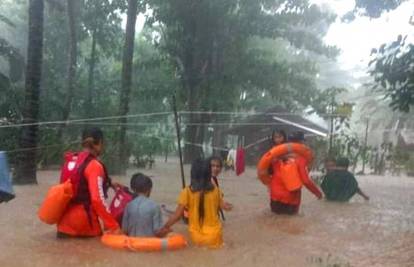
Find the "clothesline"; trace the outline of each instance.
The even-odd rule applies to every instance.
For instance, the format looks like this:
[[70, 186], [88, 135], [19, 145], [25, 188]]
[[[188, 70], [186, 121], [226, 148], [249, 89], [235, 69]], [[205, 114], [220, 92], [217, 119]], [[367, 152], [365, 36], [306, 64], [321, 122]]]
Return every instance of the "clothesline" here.
[[[209, 147], [215, 150], [222, 151], [228, 151], [228, 148], [223, 147], [219, 147], [211, 145], [195, 143], [190, 142], [182, 141], [183, 144], [191, 145], [201, 147]], [[141, 135], [139, 136], [144, 137], [155, 138], [161, 140], [176, 141], [176, 139], [174, 138], [163, 137], [151, 135]], [[127, 131], [127, 132], [135, 134], [139, 134], [138, 133], [130, 131]]]
[[151, 116], [166, 115], [170, 115], [173, 113], [169, 112], [158, 112], [156, 113], [147, 113], [130, 115], [118, 116], [97, 117], [91, 118], [79, 119], [67, 120], [51, 121], [47, 121], [31, 123], [9, 124], [0, 125], [0, 128], [15, 128], [17, 127], [38, 126], [56, 124], [69, 124], [79, 122], [99, 121], [102, 120], [110, 120], [124, 118], [129, 118], [146, 117]]
[[54, 147], [61, 147], [76, 144], [81, 142], [78, 141], [73, 141], [63, 144], [56, 144], [43, 146], [39, 146], [27, 148], [18, 149], [3, 151], [9, 154], [14, 153], [20, 152], [24, 152], [36, 150], [40, 150], [49, 148]]
[[[229, 121], [231, 122], [216, 122], [202, 123], [198, 122], [192, 123], [182, 123], [183, 125], [188, 126], [227, 126], [225, 125], [234, 126], [260, 126], [265, 125], [263, 126], [270, 125], [286, 125], [286, 123], [279, 122], [271, 123], [264, 123], [260, 122], [256, 123], [242, 122], [233, 122]], [[172, 126], [174, 126], [173, 122], [169, 123], [163, 122], [152, 122], [124, 123], [94, 123], [96, 122], [88, 123], [81, 122], [79, 123], [75, 122], [70, 124], [79, 125], [91, 125], [112, 126], [151, 126], [163, 124], [169, 124]], [[301, 123], [301, 125], [315, 125], [312, 123]]]
[[[146, 113], [126, 115], [113, 116], [99, 117], [86, 118], [65, 120], [47, 121], [43, 121], [30, 123], [11, 123], [3, 122], [4, 124], [0, 126], [0, 128], [14, 128], [31, 126], [58, 125], [92, 122], [117, 119], [124, 118], [136, 118], [156, 116], [160, 116], [165, 115], [171, 116], [174, 114], [171, 112], [157, 112], [153, 113]], [[280, 116], [301, 116], [300, 114], [294, 113], [284, 112], [278, 113], [254, 112], [227, 112], [215, 111], [217, 112], [209, 111], [179, 111], [178, 113], [179, 115], [200, 114], [232, 115], [239, 116], [267, 115]], [[226, 121], [222, 124], [228, 124]]]

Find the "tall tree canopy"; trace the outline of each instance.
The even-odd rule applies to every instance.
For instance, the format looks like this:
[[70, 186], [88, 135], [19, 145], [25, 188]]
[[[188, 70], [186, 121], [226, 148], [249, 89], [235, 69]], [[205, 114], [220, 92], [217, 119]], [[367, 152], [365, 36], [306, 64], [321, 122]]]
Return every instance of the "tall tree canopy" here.
[[[266, 57], [266, 51], [258, 47], [252, 40], [285, 40], [289, 46], [301, 51], [332, 56], [337, 52], [335, 48], [325, 46], [322, 40], [324, 30], [336, 17], [323, 12], [317, 7], [304, 0], [298, 1], [249, 1], [231, 0], [227, 1], [211, 0], [194, 1], [186, 0], [169, 1], [153, 0], [147, 2], [153, 11], [150, 22], [160, 24], [160, 45], [176, 67], [182, 86], [181, 97], [188, 111], [228, 109], [241, 108], [237, 100], [253, 99], [259, 97], [270, 97], [280, 104], [291, 105], [305, 104], [315, 93], [313, 80], [306, 77], [309, 73], [315, 72], [310, 64], [303, 65], [298, 62], [290, 63]], [[203, 154], [201, 147], [193, 145], [203, 143], [206, 127], [202, 125], [186, 127], [185, 138], [188, 143], [185, 149], [185, 157], [186, 161]], [[197, 122], [208, 123], [214, 119], [212, 115], [206, 116], [190, 113], [187, 121], [190, 125]]]
[[[324, 57], [334, 57], [339, 51], [334, 47], [326, 46], [322, 40], [335, 16], [306, 1], [272, 0], [249, 1], [245, 0], [202, 0], [198, 1], [182, 0], [171, 1], [151, 0], [135, 0], [138, 12], [146, 12], [147, 23], [141, 33], [126, 30], [122, 24], [127, 12], [128, 2], [123, 0], [87, 0], [81, 1], [47, 0], [45, 6], [43, 61], [38, 121], [56, 121], [121, 115], [122, 119], [62, 123], [40, 126], [36, 162], [40, 167], [60, 163], [62, 151], [75, 148], [82, 128], [86, 126], [99, 126], [105, 128], [107, 152], [105, 156], [111, 170], [113, 166], [124, 169], [128, 157], [132, 154], [138, 158], [152, 158], [154, 151], [167, 155], [175, 147], [172, 118], [167, 114], [157, 117], [130, 117], [130, 114], [171, 111], [171, 95], [176, 94], [178, 109], [192, 112], [180, 115], [184, 134], [186, 161], [204, 154], [201, 144], [216, 142], [220, 144], [218, 132], [234, 120], [234, 116], [202, 113], [198, 111], [241, 111], [262, 110], [275, 105], [282, 105], [295, 112], [318, 104], [320, 91], [315, 81], [318, 73], [318, 61]], [[8, 124], [22, 122], [24, 87], [18, 82], [12, 82], [7, 74], [10, 86], [7, 92], [12, 96], [1, 108]], [[17, 1], [5, 9], [5, 16], [0, 19], [9, 28], [20, 29], [25, 22], [25, 1]], [[9, 150], [17, 149], [14, 140], [2, 138], [0, 144]], [[5, 128], [0, 132], [1, 136], [15, 136], [16, 128]], [[22, 43], [7, 39], [11, 47], [19, 51]], [[10, 154], [11, 163], [16, 163], [18, 153], [14, 152]], [[127, 31], [128, 37], [128, 53], [123, 53]], [[20, 14], [18, 19], [10, 13]], [[64, 130], [64, 134], [59, 134], [59, 129]], [[138, 15], [136, 10], [130, 17]]]
[[[373, 90], [379, 90], [385, 92], [385, 99], [390, 101], [390, 106], [393, 110], [397, 110], [408, 113], [414, 104], [414, 44], [407, 42], [407, 36], [403, 36], [399, 34], [394, 41], [388, 44], [382, 44], [378, 49], [374, 48], [371, 54], [373, 57], [369, 64], [371, 68], [369, 73], [374, 79]], [[407, 1], [405, 0], [356, 0], [354, 10], [344, 16], [344, 21], [350, 21], [354, 20], [356, 15], [367, 16], [373, 18], [378, 18], [386, 12], [394, 10]], [[414, 14], [406, 21], [414, 27]]]

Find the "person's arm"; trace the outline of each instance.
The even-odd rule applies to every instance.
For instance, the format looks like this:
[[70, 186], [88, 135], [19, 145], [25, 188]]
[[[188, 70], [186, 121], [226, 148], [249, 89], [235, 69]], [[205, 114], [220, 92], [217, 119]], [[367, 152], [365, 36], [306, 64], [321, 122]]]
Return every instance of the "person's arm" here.
[[157, 237], [161, 238], [166, 236], [171, 230], [168, 228], [164, 228], [162, 225], [162, 221], [161, 210], [159, 206], [157, 206], [154, 212], [152, 220], [153, 221], [153, 225], [154, 235]]
[[361, 190], [357, 181], [354, 175], [349, 172], [348, 172], [350, 180], [350, 181], [352, 188], [357, 188], [355, 192], [355, 193], [360, 195], [360, 196], [364, 198], [364, 200], [368, 201], [369, 199], [369, 197]]
[[188, 206], [189, 188], [184, 188], [181, 192], [178, 199], [177, 207], [175, 211], [169, 218], [169, 219], [160, 230], [161, 231], [171, 231], [170, 228], [173, 225], [183, 217], [185, 209]]
[[218, 191], [219, 196], [220, 210], [231, 211], [233, 207], [233, 205], [232, 204], [225, 201], [223, 195], [224, 197], [224, 195], [220, 189], [217, 189]]
[[166, 230], [170, 229], [170, 227], [180, 220], [184, 214], [185, 206], [180, 204], [178, 204], [176, 209], [174, 213], [170, 216], [169, 220], [165, 223], [163, 228], [162, 229], [162, 230]]
[[104, 224], [104, 228], [116, 233], [120, 232], [119, 226], [116, 220], [112, 216], [109, 212], [109, 209], [105, 201], [103, 185], [104, 181], [104, 171], [102, 166], [97, 160], [92, 160], [86, 168], [84, 173], [86, 178], [88, 182], [88, 187], [90, 194], [90, 199], [92, 207], [95, 211]]
[[116, 190], [116, 189], [121, 188], [129, 188], [121, 183], [113, 181], [111, 181], [110, 187], [111, 187]]
[[308, 173], [306, 160], [303, 160], [299, 158], [297, 160], [299, 172], [302, 182], [308, 190], [314, 194], [318, 199], [321, 199], [322, 197], [322, 193], [310, 178]]
[[227, 211], [231, 211], [233, 209], [233, 205], [232, 204], [227, 202], [223, 200], [221, 200], [220, 204], [220, 208], [223, 210]]
[[358, 188], [356, 192], [356, 193], [360, 195], [367, 201], [369, 201], [370, 197], [369, 199], [369, 195], [368, 197], [358, 186]]

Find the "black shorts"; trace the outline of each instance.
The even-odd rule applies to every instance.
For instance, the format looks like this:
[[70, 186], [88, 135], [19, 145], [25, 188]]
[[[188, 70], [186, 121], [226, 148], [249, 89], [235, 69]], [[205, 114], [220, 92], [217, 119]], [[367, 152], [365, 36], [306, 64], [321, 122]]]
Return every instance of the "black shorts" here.
[[270, 205], [272, 212], [276, 213], [277, 214], [285, 214], [292, 215], [297, 214], [299, 210], [299, 206], [286, 204], [281, 202], [271, 200]]

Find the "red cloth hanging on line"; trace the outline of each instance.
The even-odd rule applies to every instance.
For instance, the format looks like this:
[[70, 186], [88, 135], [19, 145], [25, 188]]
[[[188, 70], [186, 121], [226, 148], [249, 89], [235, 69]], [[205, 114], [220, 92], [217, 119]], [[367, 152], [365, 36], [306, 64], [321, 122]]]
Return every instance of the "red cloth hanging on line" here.
[[238, 176], [242, 174], [245, 170], [245, 152], [243, 148], [241, 147], [239, 147], [236, 152], [236, 164], [235, 169], [237, 177]]

